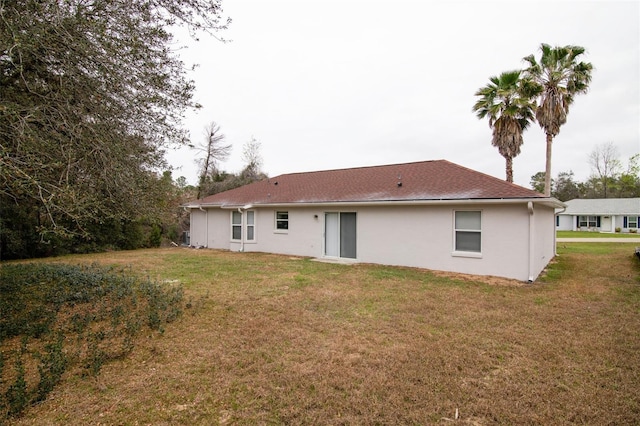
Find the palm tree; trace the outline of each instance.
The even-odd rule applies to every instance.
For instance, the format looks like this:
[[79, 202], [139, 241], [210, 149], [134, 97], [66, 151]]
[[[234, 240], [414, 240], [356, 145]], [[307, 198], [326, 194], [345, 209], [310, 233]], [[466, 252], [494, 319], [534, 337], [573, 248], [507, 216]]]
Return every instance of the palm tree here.
[[573, 103], [575, 94], [586, 93], [591, 79], [592, 63], [578, 62], [578, 57], [586, 52], [583, 47], [577, 46], [552, 47], [543, 43], [540, 48], [541, 52], [540, 62], [536, 61], [534, 54], [523, 58], [529, 65], [525, 72], [526, 77], [537, 83], [542, 89], [536, 112], [536, 119], [546, 135], [545, 195], [550, 197], [551, 175], [551, 158], [553, 138], [558, 134], [561, 126], [566, 123], [569, 106]]
[[539, 93], [538, 86], [527, 80], [521, 78], [521, 71], [504, 72], [498, 77], [494, 76], [490, 78], [490, 83], [477, 91], [474, 95], [480, 97], [474, 105], [473, 110], [479, 119], [489, 118], [489, 125], [493, 130], [492, 145], [498, 148], [499, 152], [506, 160], [506, 181], [513, 182], [513, 158], [519, 154], [523, 141], [523, 132], [534, 119], [535, 103], [535, 98]]

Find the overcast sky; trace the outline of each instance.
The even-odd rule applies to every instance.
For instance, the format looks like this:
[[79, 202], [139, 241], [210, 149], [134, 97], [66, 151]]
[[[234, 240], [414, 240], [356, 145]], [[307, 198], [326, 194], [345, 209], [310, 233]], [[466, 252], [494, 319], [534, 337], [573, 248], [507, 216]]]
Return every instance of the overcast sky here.
[[[587, 156], [598, 145], [610, 142], [617, 146], [625, 167], [630, 156], [640, 151], [640, 2], [512, 1], [508, 2], [316, 0], [223, 0], [224, 12], [233, 19], [229, 30], [219, 35], [232, 41], [225, 44], [205, 35], [180, 54], [186, 64], [201, 64], [191, 76], [196, 84], [196, 99], [204, 108], [188, 115], [185, 122], [194, 144], [204, 141], [203, 128], [211, 121], [218, 123], [233, 149], [230, 158], [219, 166], [224, 170], [237, 173], [243, 167], [242, 146], [254, 136], [261, 144], [264, 171], [271, 177], [287, 173], [443, 159], [504, 179], [505, 160], [491, 144], [491, 131], [486, 120], [478, 120], [472, 110], [476, 90], [488, 83], [490, 77], [505, 71], [525, 67], [522, 58], [532, 53], [539, 57], [539, 44], [584, 46], [588, 53], [582, 58], [595, 66], [589, 93], [577, 97], [553, 146], [553, 177], [560, 171], [573, 171], [577, 180], [586, 180], [591, 171]], [[514, 182], [528, 188], [532, 174], [545, 169], [545, 136], [535, 123], [524, 135], [523, 151], [514, 161]], [[184, 149], [167, 153], [176, 177], [185, 176], [192, 185], [197, 181], [196, 151]]]

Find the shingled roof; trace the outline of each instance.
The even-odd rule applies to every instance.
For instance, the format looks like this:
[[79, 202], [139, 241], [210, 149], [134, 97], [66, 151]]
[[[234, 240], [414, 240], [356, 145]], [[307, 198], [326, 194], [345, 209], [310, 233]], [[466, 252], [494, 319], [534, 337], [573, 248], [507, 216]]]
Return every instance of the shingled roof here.
[[416, 201], [442, 200], [536, 199], [549, 200], [539, 193], [444, 160], [418, 162], [300, 173], [284, 174], [210, 196], [187, 204], [192, 207], [203, 206], [231, 206], [324, 203]]
[[607, 199], [574, 199], [566, 202], [567, 208], [564, 212], [559, 213], [565, 215], [640, 215], [640, 198], [609, 198]]

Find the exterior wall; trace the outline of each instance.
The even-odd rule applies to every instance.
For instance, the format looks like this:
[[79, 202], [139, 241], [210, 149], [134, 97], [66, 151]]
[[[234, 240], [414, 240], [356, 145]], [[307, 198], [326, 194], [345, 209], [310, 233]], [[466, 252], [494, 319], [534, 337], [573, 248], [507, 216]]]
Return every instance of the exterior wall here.
[[539, 205], [534, 205], [534, 212], [531, 218], [533, 225], [532, 231], [533, 239], [533, 245], [530, 270], [531, 278], [534, 279], [540, 274], [555, 255], [555, 220], [554, 209]]
[[190, 245], [194, 247], [198, 247], [202, 246], [207, 247], [207, 231], [206, 214], [208, 213], [195, 209], [191, 209], [190, 220]]
[[[194, 247], [202, 247], [224, 249], [229, 249], [229, 233], [230, 225], [229, 212], [218, 209], [206, 209], [202, 211], [198, 209], [192, 209], [190, 219], [190, 245]], [[229, 226], [223, 227], [223, 223]]]
[[575, 216], [569, 215], [560, 215], [558, 216], [559, 220], [559, 224], [557, 228], [555, 229], [559, 230], [566, 231], [571, 231], [575, 230], [575, 226], [576, 222]]
[[[461, 206], [380, 207], [359, 213], [358, 222], [358, 260], [364, 262], [419, 267], [437, 270], [483, 275], [495, 275], [527, 281], [528, 277], [528, 212], [525, 204], [517, 206], [474, 205], [470, 208]], [[454, 255], [454, 210], [482, 210], [482, 257]]]
[[[629, 232], [630, 227], [624, 228], [624, 217], [629, 215], [609, 215], [611, 216], [598, 215], [601, 219], [601, 227], [589, 228], [577, 228], [577, 215], [565, 215], [559, 215], [559, 225], [555, 228], [558, 230], [577, 231], [581, 230], [586, 231], [593, 230], [601, 232], [615, 232], [616, 228], [620, 228], [621, 232], [624, 233]], [[610, 216], [610, 221], [605, 218]]]
[[632, 231], [636, 233], [639, 231], [638, 227], [631, 227], [627, 224], [626, 228], [624, 225], [625, 220], [625, 217], [634, 216], [640, 216], [640, 213], [636, 214], [638, 215], [632, 214], [634, 215], [621, 215], [616, 217], [616, 224], [615, 226], [620, 228], [622, 233], [628, 233]]
[[[477, 204], [466, 206], [410, 206], [344, 207], [340, 209], [309, 208], [255, 208], [255, 242], [231, 242], [231, 211], [217, 208], [209, 209], [206, 216], [199, 210], [192, 210], [191, 235], [193, 246], [206, 240], [206, 247], [223, 249], [265, 252], [322, 258], [324, 251], [324, 212], [357, 212], [357, 261], [362, 262], [415, 267], [472, 274], [501, 276], [525, 281], [538, 275], [554, 255], [555, 247], [555, 234], [554, 209], [536, 205], [534, 215], [530, 216], [526, 203], [509, 205]], [[454, 253], [454, 214], [456, 210], [482, 210], [482, 251], [481, 255]], [[275, 211], [289, 211], [289, 229], [285, 231], [275, 230]], [[530, 245], [530, 219], [533, 227], [532, 240]], [[208, 238], [201, 234], [208, 231]]]
[[207, 209], [208, 236], [207, 239], [207, 247], [219, 249], [229, 249], [231, 227], [230, 210], [212, 209]]
[[[256, 238], [254, 242], [244, 242], [244, 251], [254, 251], [314, 257], [321, 257], [323, 253], [322, 243], [323, 235], [324, 211], [320, 209], [308, 208], [261, 208], [255, 210], [255, 232]], [[275, 211], [289, 211], [289, 230], [276, 230], [275, 219]], [[240, 250], [240, 243], [233, 242], [230, 246], [230, 250]], [[227, 223], [231, 220], [227, 217]]]

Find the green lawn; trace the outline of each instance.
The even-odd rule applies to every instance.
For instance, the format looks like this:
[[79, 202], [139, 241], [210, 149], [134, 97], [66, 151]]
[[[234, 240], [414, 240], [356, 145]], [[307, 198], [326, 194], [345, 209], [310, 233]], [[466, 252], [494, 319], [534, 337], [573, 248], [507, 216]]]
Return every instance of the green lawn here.
[[636, 233], [602, 233], [598, 232], [578, 231], [556, 231], [557, 238], [640, 238], [640, 234]]

